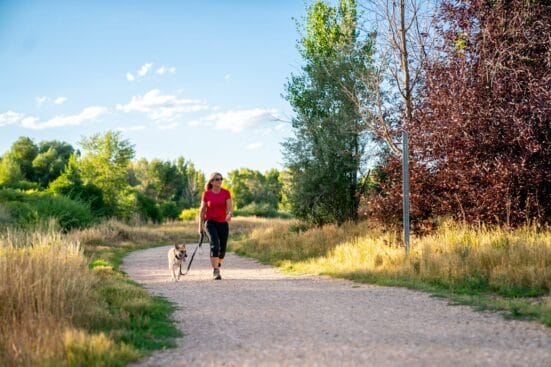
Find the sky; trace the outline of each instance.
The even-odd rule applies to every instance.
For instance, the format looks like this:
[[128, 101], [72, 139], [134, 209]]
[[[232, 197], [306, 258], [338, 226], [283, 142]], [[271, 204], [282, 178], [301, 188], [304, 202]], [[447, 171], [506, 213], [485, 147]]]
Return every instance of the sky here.
[[118, 131], [135, 146], [135, 158], [173, 160], [182, 156], [204, 172], [223, 172], [243, 167], [264, 171], [284, 167], [281, 144], [290, 134], [291, 108], [282, 96], [288, 76], [300, 70], [301, 60], [295, 44], [299, 36], [295, 21], [305, 16], [304, 0], [277, 0], [265, 1], [243, 0], [119, 1], [115, 0], [61, 1], [0, 0], [0, 154], [4, 154], [20, 136], [27, 136], [37, 143], [44, 140], [66, 141], [78, 149], [81, 138], [108, 131]]

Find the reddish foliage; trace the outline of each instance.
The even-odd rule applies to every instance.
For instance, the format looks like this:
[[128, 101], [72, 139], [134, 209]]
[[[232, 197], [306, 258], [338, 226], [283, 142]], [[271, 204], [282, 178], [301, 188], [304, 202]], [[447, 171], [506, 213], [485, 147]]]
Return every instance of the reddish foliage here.
[[[470, 221], [517, 224], [530, 218], [548, 222], [551, 216], [551, 5], [545, 1], [510, 0], [506, 1], [469, 0], [458, 2], [445, 0], [441, 9], [440, 18], [442, 43], [438, 49], [441, 56], [427, 65], [425, 84], [414, 120], [409, 123], [412, 167], [411, 172], [411, 205], [413, 218], [452, 214], [458, 218]], [[377, 196], [372, 201], [372, 211], [381, 210], [387, 214], [401, 215], [401, 171], [396, 162], [390, 162], [384, 169], [389, 175], [383, 184], [386, 196]]]

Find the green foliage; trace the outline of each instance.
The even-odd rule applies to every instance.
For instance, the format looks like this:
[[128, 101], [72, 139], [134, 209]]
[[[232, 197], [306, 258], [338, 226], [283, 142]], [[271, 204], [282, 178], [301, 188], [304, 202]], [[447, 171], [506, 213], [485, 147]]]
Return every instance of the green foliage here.
[[235, 216], [243, 216], [247, 217], [250, 216], [254, 216], [272, 218], [278, 217], [283, 218], [287, 218], [290, 216], [287, 214], [282, 212], [278, 212], [277, 207], [276, 209], [268, 203], [259, 203], [253, 202], [241, 208], [234, 211]]
[[166, 219], [176, 219], [179, 217], [180, 211], [176, 203], [169, 201], [165, 202], [162, 202], [159, 207], [162, 217]]
[[228, 172], [228, 188], [232, 194], [232, 198], [235, 208], [239, 209], [254, 203], [268, 207], [276, 212], [281, 198], [282, 183], [279, 180], [279, 172], [275, 169], [267, 171], [265, 175], [256, 170], [243, 168]]
[[[359, 178], [367, 135], [355, 104], [344, 91], [340, 84], [355, 85], [360, 75], [368, 75], [372, 61], [372, 35], [360, 41], [357, 27], [356, 2], [343, 0], [337, 8], [318, 0], [308, 8], [304, 37], [299, 44], [305, 63], [300, 74], [292, 76], [287, 85], [287, 98], [296, 113], [293, 123], [295, 136], [287, 140], [284, 145], [287, 166], [290, 176], [286, 184], [285, 196], [290, 204], [292, 213], [307, 222], [319, 225], [326, 223], [343, 223], [349, 220], [356, 220], [359, 201]], [[359, 92], [368, 102], [373, 94], [368, 90], [363, 90]]]
[[12, 156], [15, 161], [19, 166], [22, 174], [25, 179], [29, 181], [33, 181], [34, 175], [32, 163], [38, 153], [38, 148], [30, 138], [26, 137], [20, 137], [12, 146], [9, 152], [10, 152]]
[[70, 158], [74, 153], [74, 148], [68, 143], [56, 141], [43, 141], [39, 143], [38, 153], [32, 162], [33, 176], [36, 182], [38, 182], [41, 187], [47, 187], [50, 182], [51, 182], [61, 175]]
[[134, 150], [133, 146], [129, 141], [122, 138], [120, 133], [110, 131], [103, 134], [96, 134], [89, 138], [84, 138], [80, 143], [85, 152], [84, 157], [80, 160], [79, 165], [80, 172], [84, 183], [91, 183], [98, 187], [102, 190], [105, 203], [109, 206], [114, 208], [115, 215], [123, 218], [128, 216], [128, 212], [131, 202], [128, 190], [130, 187], [127, 181], [127, 168], [134, 154]]
[[38, 188], [43, 188], [60, 175], [74, 150], [70, 144], [56, 141], [46, 141], [40, 142], [38, 146], [28, 137], [21, 137], [14, 143], [9, 151], [1, 158], [0, 169], [0, 185], [6, 187], [23, 189]]
[[17, 159], [15, 158], [13, 153], [7, 152], [2, 158], [0, 162], [0, 185], [7, 187], [12, 187], [16, 185], [20, 182], [24, 180], [24, 176], [21, 169]]
[[88, 205], [80, 202], [74, 201], [66, 197], [53, 194], [46, 192], [23, 192], [11, 189], [0, 189], [0, 206], [7, 215], [8, 220], [5, 221], [9, 224], [25, 227], [35, 225], [51, 218], [55, 220], [63, 230], [86, 227], [94, 222], [94, 217]]
[[204, 175], [200, 172], [196, 170], [193, 164], [181, 157], [172, 162], [155, 159], [149, 162], [145, 158], [131, 164], [129, 169], [128, 182], [137, 190], [151, 199], [156, 201], [159, 206], [160, 212], [163, 218], [167, 218], [176, 219], [182, 209], [188, 208], [198, 205], [205, 181]]
[[64, 172], [52, 182], [50, 183], [49, 188], [51, 192], [65, 196], [74, 200], [84, 202], [89, 204], [90, 208], [94, 214], [99, 217], [108, 216], [114, 213], [114, 208], [106, 205], [103, 199], [103, 191], [92, 183], [84, 184], [82, 180], [78, 166], [78, 163], [76, 155], [71, 155]]
[[163, 217], [159, 208], [156, 204], [155, 200], [154, 200], [140, 192], [136, 193], [137, 214], [140, 215], [141, 219], [146, 220], [151, 220], [157, 223], [161, 222]]

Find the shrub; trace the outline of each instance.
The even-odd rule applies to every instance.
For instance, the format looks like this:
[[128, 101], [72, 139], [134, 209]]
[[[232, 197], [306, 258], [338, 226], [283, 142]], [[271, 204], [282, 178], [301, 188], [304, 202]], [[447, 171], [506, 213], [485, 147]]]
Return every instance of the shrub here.
[[155, 200], [154, 200], [147, 196], [137, 191], [136, 196], [136, 201], [137, 211], [141, 218], [145, 220], [151, 220], [154, 222], [158, 223], [162, 221], [163, 217], [159, 208], [156, 204]]
[[60, 225], [61, 229], [66, 230], [74, 228], [82, 228], [87, 226], [94, 222], [94, 217], [88, 204], [72, 200], [66, 197], [45, 192], [25, 192], [9, 189], [2, 189], [0, 192], [0, 205], [4, 214], [4, 217], [9, 218], [8, 223], [23, 227], [28, 226], [35, 225], [42, 221], [52, 218]]
[[247, 205], [242, 208], [235, 210], [235, 216], [255, 216], [272, 218], [277, 217], [290, 217], [287, 213], [278, 212], [274, 207], [267, 203], [258, 203], [254, 202]]
[[162, 202], [159, 208], [162, 216], [166, 219], [176, 219], [179, 217], [179, 213], [180, 215], [179, 209], [176, 203], [170, 201], [168, 202]]
[[185, 209], [180, 213], [179, 218], [185, 221], [192, 221], [197, 219], [199, 214], [199, 208], [191, 208], [189, 209]]

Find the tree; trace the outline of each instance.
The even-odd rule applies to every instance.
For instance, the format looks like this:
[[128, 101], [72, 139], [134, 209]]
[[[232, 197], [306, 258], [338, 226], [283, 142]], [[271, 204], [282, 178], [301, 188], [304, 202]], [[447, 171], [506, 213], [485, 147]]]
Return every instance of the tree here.
[[203, 190], [205, 179], [203, 174], [195, 169], [194, 165], [181, 156], [172, 162], [155, 159], [150, 162], [144, 159], [131, 163], [129, 169], [129, 183], [141, 192], [157, 202], [162, 206], [161, 211], [165, 214], [169, 213], [168, 217], [177, 217], [180, 211], [184, 209], [198, 206], [200, 201], [200, 196]]
[[228, 187], [232, 194], [232, 199], [236, 209], [241, 209], [252, 204], [263, 205], [265, 208], [274, 212], [277, 211], [279, 202], [281, 197], [281, 192], [282, 186], [279, 180], [279, 171], [275, 169], [268, 170], [264, 175], [260, 171], [244, 168], [237, 170], [228, 171]]
[[20, 137], [17, 141], [12, 144], [10, 151], [13, 159], [19, 166], [24, 179], [31, 182], [34, 181], [35, 177], [32, 165], [33, 160], [34, 160], [38, 153], [38, 148], [30, 138], [26, 137]]
[[39, 143], [38, 149], [38, 153], [32, 162], [32, 166], [34, 173], [34, 177], [41, 187], [43, 188], [47, 187], [49, 183], [56, 179], [64, 170], [71, 156], [74, 152], [74, 148], [69, 144], [65, 142], [55, 141], [43, 141]]
[[[441, 40], [434, 59], [426, 65], [426, 81], [420, 95], [419, 110], [408, 127], [411, 133], [412, 155], [418, 167], [412, 167], [412, 179], [426, 184], [411, 203], [417, 207], [430, 205], [427, 215], [452, 215], [465, 221], [518, 224], [530, 219], [549, 221], [551, 214], [551, 41], [551, 5], [547, 2], [513, 0], [505, 2], [499, 1], [466, 0], [462, 2], [444, 1], [440, 8], [438, 34]], [[397, 194], [391, 186], [387, 193], [397, 199]]]
[[2, 158], [0, 162], [0, 185], [10, 187], [12, 187], [16, 185], [20, 182], [24, 180], [24, 177], [18, 160], [14, 156], [12, 152], [7, 152]]
[[[360, 40], [357, 24], [356, 1], [342, 0], [336, 8], [318, 0], [308, 8], [304, 37], [298, 46], [305, 63], [300, 74], [292, 76], [287, 85], [287, 98], [296, 114], [292, 124], [296, 135], [284, 143], [287, 167], [291, 175], [289, 195], [292, 211], [297, 217], [319, 225], [330, 222], [340, 223], [357, 219], [358, 197], [358, 176], [361, 169], [366, 137], [362, 120], [355, 105], [341, 85], [356, 85], [358, 73], [368, 73], [372, 59], [372, 36], [367, 36]], [[364, 86], [358, 86], [358, 92], [367, 98], [371, 92]]]
[[120, 133], [109, 131], [103, 134], [96, 134], [89, 138], [82, 139], [80, 143], [84, 151], [84, 155], [79, 164], [80, 170], [84, 183], [92, 183], [102, 190], [105, 203], [113, 208], [115, 215], [123, 217], [130, 217], [132, 209], [130, 206], [136, 201], [131, 199], [134, 195], [127, 181], [127, 169], [131, 160], [134, 155], [134, 146], [127, 140], [123, 139]]
[[85, 184], [82, 179], [76, 154], [72, 154], [69, 158], [68, 162], [63, 173], [50, 183], [48, 188], [51, 192], [62, 195], [77, 201], [87, 203], [94, 214], [95, 215], [100, 217], [114, 214], [114, 209], [105, 205], [103, 198], [103, 194], [102, 190], [90, 182]]

